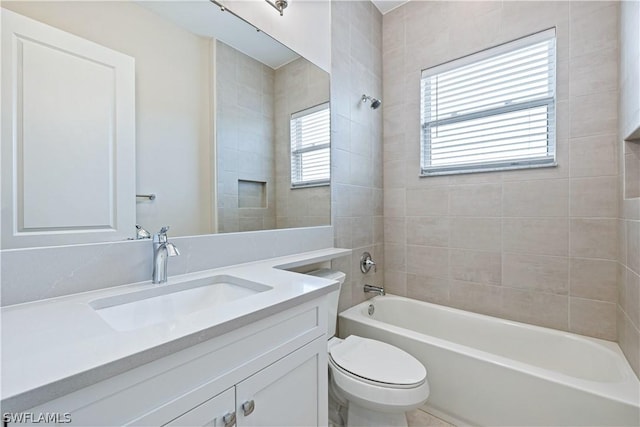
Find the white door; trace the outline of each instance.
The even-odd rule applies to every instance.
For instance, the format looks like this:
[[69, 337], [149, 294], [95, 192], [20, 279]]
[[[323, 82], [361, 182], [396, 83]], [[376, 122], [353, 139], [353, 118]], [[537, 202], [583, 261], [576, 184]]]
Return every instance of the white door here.
[[134, 236], [135, 226], [135, 67], [134, 58], [2, 8], [2, 152], [2, 249], [119, 240]]
[[297, 427], [327, 425], [327, 368], [326, 355], [327, 349], [326, 339], [322, 337], [308, 344], [255, 374], [236, 386], [236, 410], [238, 427], [253, 426], [293, 426]]

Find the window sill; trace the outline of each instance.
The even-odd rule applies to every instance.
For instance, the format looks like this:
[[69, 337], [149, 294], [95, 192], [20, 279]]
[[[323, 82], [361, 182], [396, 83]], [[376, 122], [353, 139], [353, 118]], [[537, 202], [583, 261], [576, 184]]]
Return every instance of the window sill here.
[[465, 169], [456, 169], [452, 168], [448, 169], [439, 169], [429, 170], [421, 169], [420, 178], [424, 178], [436, 176], [465, 174], [489, 172], [494, 172], [527, 169], [557, 167], [558, 163], [554, 161], [550, 163], [537, 163], [514, 165], [494, 166], [476, 167]]

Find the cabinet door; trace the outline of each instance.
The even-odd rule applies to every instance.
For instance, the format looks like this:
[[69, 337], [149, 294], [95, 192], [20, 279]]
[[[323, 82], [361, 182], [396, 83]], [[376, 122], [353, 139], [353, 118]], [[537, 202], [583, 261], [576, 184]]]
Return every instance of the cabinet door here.
[[253, 426], [309, 426], [326, 425], [327, 413], [326, 395], [327, 389], [326, 339], [321, 337], [258, 372], [236, 386], [236, 409], [238, 420], [238, 427]]
[[231, 388], [205, 402], [167, 424], [165, 426], [177, 427], [175, 426], [204, 427], [230, 427], [235, 425], [235, 389]]

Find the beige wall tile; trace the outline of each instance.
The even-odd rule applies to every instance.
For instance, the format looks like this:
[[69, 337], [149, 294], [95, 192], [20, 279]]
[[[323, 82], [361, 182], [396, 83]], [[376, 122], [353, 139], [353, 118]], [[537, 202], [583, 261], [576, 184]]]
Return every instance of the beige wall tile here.
[[384, 249], [384, 266], [386, 271], [388, 269], [396, 271], [405, 271], [406, 267], [406, 249], [405, 245], [393, 244], [385, 242]]
[[402, 271], [398, 271], [390, 270], [385, 265], [384, 278], [384, 283], [383, 285], [387, 293], [400, 296], [407, 296], [407, 274]]
[[503, 292], [502, 313], [505, 318], [552, 328], [568, 330], [568, 297], [564, 296], [511, 288], [504, 288]]
[[401, 188], [405, 186], [406, 178], [406, 168], [404, 160], [397, 160], [399, 161], [387, 162], [384, 165], [384, 188]]
[[621, 348], [632, 368], [638, 377], [640, 377], [640, 331], [634, 327], [623, 311], [618, 306], [617, 315], [618, 340]]
[[576, 333], [585, 334], [599, 338], [610, 340], [615, 340], [617, 335], [616, 330], [616, 304], [612, 303], [571, 297], [569, 310], [570, 316], [569, 320], [570, 324], [569, 330]]
[[473, 249], [491, 251], [500, 251], [502, 246], [501, 237], [501, 226], [499, 218], [483, 218], [461, 217], [452, 217], [450, 224], [450, 244], [452, 248]]
[[366, 246], [374, 244], [373, 237], [373, 217], [369, 216], [367, 217], [355, 217], [352, 222], [352, 244], [354, 248]]
[[516, 252], [545, 255], [565, 256], [568, 254], [569, 232], [568, 221], [563, 218], [503, 218], [503, 238], [504, 250], [510, 252]]
[[614, 176], [610, 177], [580, 178], [571, 180], [570, 215], [574, 217], [601, 217], [616, 218], [618, 215], [618, 178]]
[[454, 280], [450, 284], [450, 304], [455, 307], [473, 312], [495, 316], [501, 314], [502, 300], [502, 288], [499, 286], [494, 286]]
[[634, 154], [626, 153], [624, 157], [624, 182], [625, 198], [633, 198], [640, 197], [640, 159]]
[[622, 197], [620, 201], [622, 205], [620, 210], [621, 218], [624, 218], [628, 220], [636, 220], [640, 221], [640, 198], [630, 199], [622, 199]]
[[[363, 107], [358, 101], [363, 92], [376, 96], [381, 96], [382, 64], [380, 14], [374, 6], [365, 2], [339, 2], [332, 7], [332, 55], [331, 90], [332, 124], [332, 186], [331, 190], [332, 216], [336, 244], [343, 247], [356, 249], [354, 255], [332, 262], [333, 267], [347, 273], [347, 279], [340, 297], [340, 308], [344, 309], [366, 299], [361, 287], [365, 281], [377, 284], [383, 282], [385, 261], [383, 241], [384, 237], [383, 214], [390, 217], [401, 218], [405, 216], [405, 195], [404, 188], [391, 189], [382, 196], [383, 177], [382, 108], [373, 113], [368, 107]], [[378, 272], [364, 275], [359, 271], [360, 253], [365, 250], [371, 252], [378, 264]], [[359, 19], [355, 21], [349, 17], [357, 15]]]
[[523, 1], [515, 2], [503, 1], [502, 31], [508, 41], [521, 37], [523, 33], [528, 34], [541, 31], [559, 24], [561, 24], [569, 19], [569, 3], [563, 1], [553, 2]]
[[450, 249], [450, 277], [456, 280], [486, 284], [500, 285], [502, 281], [501, 279], [502, 273], [502, 262], [500, 252], [492, 252], [458, 249]]
[[487, 217], [496, 216], [500, 216], [502, 212], [502, 186], [499, 184], [484, 184], [480, 185], [459, 185], [450, 187], [449, 200], [449, 215], [472, 216], [483, 216]]
[[570, 137], [575, 138], [593, 135], [613, 134], [617, 128], [617, 91], [610, 91], [580, 96], [571, 97]]
[[[569, 2], [410, 2], [383, 18], [383, 51], [385, 97], [391, 98], [384, 111], [387, 116], [384, 139], [385, 167], [384, 216], [395, 219], [385, 223], [385, 239], [389, 245], [406, 245], [406, 277], [402, 285], [408, 296], [564, 330], [569, 328], [569, 295], [615, 301], [616, 271], [612, 271], [617, 250], [617, 219], [619, 209], [614, 196], [618, 172], [617, 105], [618, 80], [616, 62], [618, 4], [576, 4]], [[420, 145], [419, 105], [420, 71], [458, 57], [524, 36], [553, 26], [557, 28], [558, 73], [557, 78], [557, 167], [424, 178], [418, 177]], [[602, 330], [584, 321], [583, 334], [603, 334]], [[388, 233], [401, 227], [403, 216], [406, 234], [389, 237]], [[616, 224], [612, 233], [607, 222], [587, 222], [603, 218], [614, 220]], [[402, 277], [402, 271], [390, 269], [389, 277]], [[400, 265], [389, 257], [393, 249], [385, 254], [387, 264]], [[448, 242], [444, 235], [446, 220], [449, 228]], [[576, 179], [606, 177], [592, 181]], [[580, 260], [569, 260], [569, 252]], [[582, 320], [574, 317], [572, 326]], [[350, 80], [355, 86], [357, 76]]]
[[616, 49], [618, 38], [618, 6], [614, 3], [605, 4], [596, 2], [589, 4], [591, 2], [571, 2], [571, 29], [570, 33], [571, 53], [571, 57], [573, 58], [605, 49]]
[[571, 226], [571, 230], [570, 255], [576, 257], [593, 258], [597, 258], [613, 260], [617, 260], [617, 220], [613, 219], [590, 219], [576, 218], [570, 220]]
[[407, 217], [407, 235], [406, 242], [411, 245], [434, 246], [441, 246], [445, 247], [449, 246], [449, 226], [450, 218], [443, 216], [435, 216], [431, 217]]
[[406, 218], [402, 217], [398, 218], [390, 217], [384, 217], [384, 242], [387, 243], [397, 243], [395, 244], [405, 243], [406, 239], [406, 231], [405, 226], [406, 222]]
[[420, 246], [407, 245], [406, 250], [406, 272], [431, 277], [448, 278], [449, 262], [448, 248], [443, 248]]
[[617, 175], [618, 170], [617, 149], [617, 134], [609, 134], [570, 139], [571, 150], [570, 159], [571, 165], [571, 177]]
[[424, 301], [440, 304], [449, 304], [449, 279], [437, 278], [413, 274], [407, 274], [407, 297]]
[[570, 295], [572, 296], [608, 302], [617, 302], [617, 274], [618, 264], [614, 261], [593, 259], [571, 258], [570, 263]]
[[442, 186], [418, 189], [407, 189], [406, 210], [407, 216], [448, 215], [448, 205], [449, 191], [448, 187]]
[[383, 154], [384, 163], [397, 161], [400, 160], [406, 160], [405, 141], [405, 133], [402, 134], [385, 137], [385, 142]]
[[546, 217], [567, 216], [568, 212], [569, 180], [563, 179], [558, 179], [556, 180], [541, 180], [506, 182], [504, 184], [504, 216], [509, 217]]
[[624, 219], [618, 219], [618, 261], [626, 266], [627, 264], [627, 245], [626, 222]]
[[569, 274], [569, 262], [567, 257], [555, 257], [525, 254], [505, 253], [503, 256], [503, 286], [564, 295], [568, 294]]
[[385, 189], [384, 194], [384, 209], [383, 213], [385, 217], [401, 217], [405, 216], [405, 189], [401, 189], [389, 190]]
[[570, 90], [572, 96], [578, 96], [610, 91], [617, 91], [618, 87], [618, 48], [607, 48], [602, 50], [589, 53], [571, 58], [569, 63], [570, 69]]
[[626, 268], [624, 272], [622, 291], [624, 292], [624, 296], [621, 300], [621, 305], [626, 314], [636, 328], [640, 328], [640, 276], [628, 268]]
[[637, 273], [640, 273], [640, 221], [631, 221], [627, 220], [626, 222], [627, 258], [627, 266]]

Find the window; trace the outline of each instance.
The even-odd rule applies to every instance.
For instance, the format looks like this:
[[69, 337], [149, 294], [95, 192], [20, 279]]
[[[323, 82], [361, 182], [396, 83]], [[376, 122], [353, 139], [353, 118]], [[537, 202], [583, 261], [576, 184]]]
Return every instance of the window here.
[[421, 175], [425, 176], [536, 167], [555, 166], [555, 28], [429, 69], [423, 70], [421, 82]]
[[330, 180], [330, 115], [329, 102], [292, 114], [290, 123], [291, 129], [290, 135], [291, 141], [291, 182], [292, 188], [325, 185], [329, 184]]

